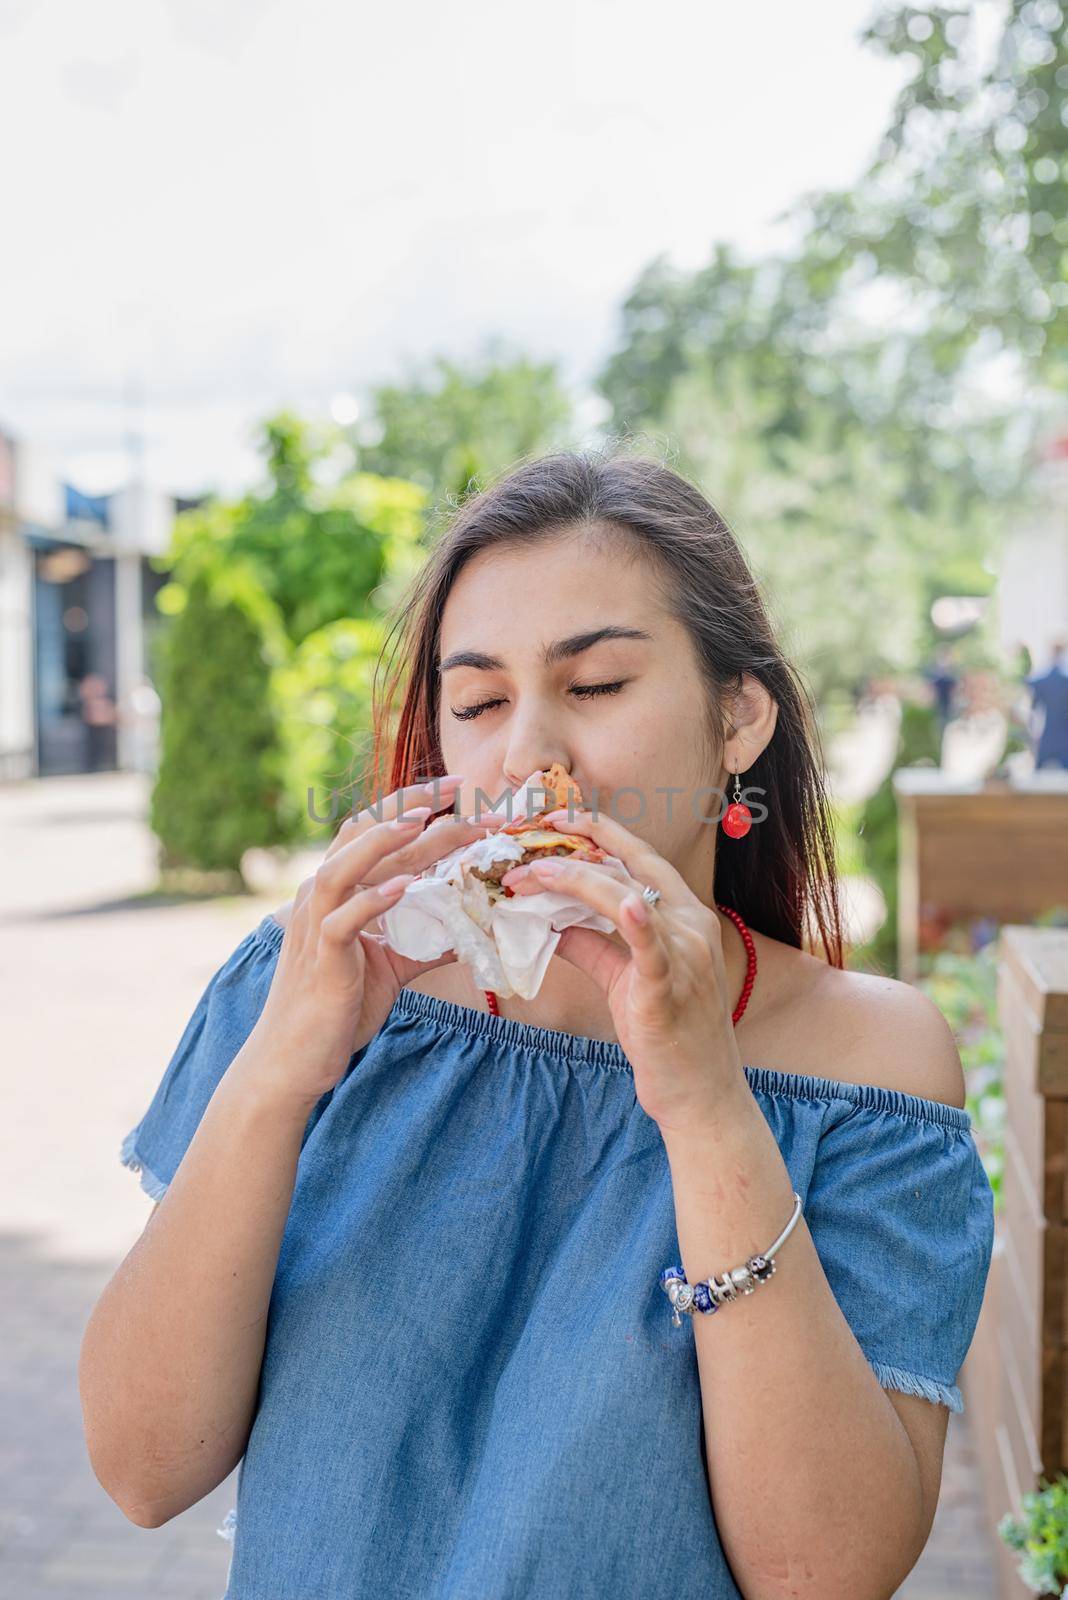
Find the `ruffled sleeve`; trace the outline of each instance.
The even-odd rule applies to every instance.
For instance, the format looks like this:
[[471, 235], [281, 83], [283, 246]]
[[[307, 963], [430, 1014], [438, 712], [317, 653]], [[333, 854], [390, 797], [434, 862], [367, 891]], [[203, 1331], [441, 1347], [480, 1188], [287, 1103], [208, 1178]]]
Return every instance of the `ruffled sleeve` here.
[[[121, 1143], [120, 1158], [125, 1166], [140, 1174], [141, 1187], [156, 1201], [165, 1193], [189, 1145], [218, 1083], [250, 1034], [263, 1009], [271, 983], [284, 931], [272, 917], [265, 917], [258, 927], [250, 931], [211, 977], [189, 1019], [146, 1112]], [[330, 1098], [328, 1094], [313, 1107], [304, 1141]]]
[[965, 1110], [897, 1091], [871, 1086], [852, 1086], [856, 1092], [851, 1106], [837, 1105], [819, 1141], [805, 1209], [807, 1223], [833, 1294], [882, 1386], [964, 1410], [957, 1379], [977, 1324], [993, 1248], [994, 1216], [992, 1191]]

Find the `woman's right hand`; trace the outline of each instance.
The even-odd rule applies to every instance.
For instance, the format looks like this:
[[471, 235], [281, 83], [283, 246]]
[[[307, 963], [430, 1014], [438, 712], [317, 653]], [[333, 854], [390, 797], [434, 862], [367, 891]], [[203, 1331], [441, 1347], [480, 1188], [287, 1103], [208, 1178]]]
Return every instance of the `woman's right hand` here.
[[451, 806], [462, 779], [452, 776], [394, 791], [375, 809], [352, 814], [342, 824], [315, 874], [301, 884], [294, 900], [265, 1006], [254, 1030], [272, 1060], [283, 1062], [287, 1089], [312, 1103], [335, 1086], [343, 1075], [352, 1055], [373, 1037], [387, 1017], [402, 987], [422, 972], [456, 961], [455, 951], [425, 962], [402, 957], [385, 943], [376, 919], [399, 900], [408, 884], [441, 857], [487, 833], [505, 819], [488, 814], [475, 824], [450, 812], [423, 828], [432, 811], [429, 799]]

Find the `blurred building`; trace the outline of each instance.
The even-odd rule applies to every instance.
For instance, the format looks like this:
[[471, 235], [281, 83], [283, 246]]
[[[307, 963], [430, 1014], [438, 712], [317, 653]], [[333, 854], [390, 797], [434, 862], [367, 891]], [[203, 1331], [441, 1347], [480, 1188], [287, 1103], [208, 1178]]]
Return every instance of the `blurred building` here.
[[104, 496], [87, 496], [58, 476], [45, 451], [0, 431], [0, 782], [40, 776], [112, 769], [135, 770], [143, 765], [143, 732], [128, 709], [144, 702], [154, 676], [152, 643], [158, 624], [154, 599], [166, 576], [153, 570], [148, 558], [167, 549], [175, 515], [192, 504], [136, 480]]

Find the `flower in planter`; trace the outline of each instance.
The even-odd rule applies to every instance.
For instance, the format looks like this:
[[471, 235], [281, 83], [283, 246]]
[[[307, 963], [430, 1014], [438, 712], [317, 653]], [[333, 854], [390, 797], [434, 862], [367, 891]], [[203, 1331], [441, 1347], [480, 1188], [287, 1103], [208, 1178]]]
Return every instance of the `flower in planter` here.
[[1022, 1517], [1016, 1518], [1008, 1512], [998, 1524], [997, 1533], [1007, 1546], [1022, 1555], [1017, 1570], [1024, 1583], [1033, 1594], [1063, 1596], [1068, 1590], [1068, 1476], [1062, 1473], [1052, 1484], [1043, 1477], [1038, 1490], [1024, 1494], [1021, 1499]]

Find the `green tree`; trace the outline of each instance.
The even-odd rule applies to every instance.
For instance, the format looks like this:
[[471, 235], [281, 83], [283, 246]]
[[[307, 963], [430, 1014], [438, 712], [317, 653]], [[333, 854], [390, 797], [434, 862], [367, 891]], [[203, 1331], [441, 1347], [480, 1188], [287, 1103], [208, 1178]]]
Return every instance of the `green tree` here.
[[[266, 464], [266, 484], [233, 503], [211, 501], [178, 517], [169, 558], [175, 582], [186, 585], [201, 570], [219, 571], [234, 562], [246, 563], [281, 616], [287, 636], [295, 644], [331, 622], [375, 614], [375, 592], [395, 564], [398, 551], [418, 539], [424, 523], [425, 492], [416, 485], [353, 471], [338, 473], [335, 460], [345, 445], [338, 428], [318, 428], [288, 413], [280, 413], [261, 424], [260, 449]], [[351, 468], [351, 452], [344, 451]]]
[[360, 463], [365, 470], [385, 476], [397, 476], [421, 485], [435, 505], [444, 498], [461, 501], [474, 484], [526, 457], [575, 443], [572, 402], [553, 362], [534, 363], [523, 355], [510, 353], [502, 340], [489, 340], [482, 355], [465, 364], [437, 355], [423, 372], [412, 371], [403, 383], [376, 386], [371, 393], [372, 416], [356, 430]]
[[827, 278], [896, 285], [909, 314], [920, 322], [930, 356], [949, 371], [1005, 351], [1018, 360], [1023, 377], [1062, 390], [1068, 385], [1068, 43], [1064, 9], [1054, 0], [1006, 0], [991, 48], [982, 35], [990, 8], [900, 4], [883, 4], [860, 36], [868, 45], [906, 64], [911, 74], [899, 95], [889, 127], [866, 173], [851, 190], [808, 195], [794, 213], [805, 224], [809, 262]]
[[[991, 594], [1003, 526], [1025, 497], [1031, 448], [1068, 376], [1068, 30], [1055, 0], [1006, 0], [984, 49], [989, 10], [887, 2], [879, 7], [860, 37], [911, 68], [874, 157], [852, 189], [806, 195], [789, 214], [802, 236], [793, 254], [746, 264], [722, 244], [698, 273], [679, 273], [660, 257], [640, 276], [623, 308], [623, 339], [600, 377], [615, 429], [663, 434], [745, 540], [821, 693], [833, 688], [835, 675], [911, 669], [932, 641], [929, 604], [939, 592]], [[981, 641], [996, 667], [996, 642], [989, 632]]]
[[909, 669], [927, 649], [929, 589], [942, 573], [956, 592], [988, 593], [998, 532], [996, 464], [1007, 453], [992, 422], [966, 422], [943, 411], [950, 382], [925, 361], [925, 352], [844, 319], [828, 294], [815, 293], [806, 262], [793, 259], [743, 263], [728, 246], [719, 245], [708, 266], [691, 275], [657, 260], [642, 274], [623, 307], [622, 340], [598, 380], [615, 430], [659, 440], [683, 470], [694, 476], [743, 541], [794, 652], [819, 698], [870, 674]]

